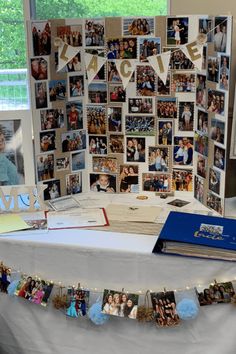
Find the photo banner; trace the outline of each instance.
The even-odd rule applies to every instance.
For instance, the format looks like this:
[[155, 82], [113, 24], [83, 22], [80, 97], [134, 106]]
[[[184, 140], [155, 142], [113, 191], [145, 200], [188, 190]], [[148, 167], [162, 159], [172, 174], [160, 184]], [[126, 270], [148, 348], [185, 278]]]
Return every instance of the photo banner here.
[[168, 73], [171, 51], [167, 51], [169, 52], [165, 52], [159, 55], [151, 56], [147, 57], [148, 60], [150, 64], [153, 68], [165, 85]]
[[180, 48], [190, 61], [194, 64], [196, 68], [200, 71], [202, 70], [203, 54], [203, 45], [199, 43], [198, 42], [196, 39], [195, 41], [188, 43], [187, 44], [180, 47]]
[[124, 90], [126, 88], [136, 67], [136, 60], [128, 59], [119, 59], [115, 60], [117, 70], [121, 78]]
[[90, 84], [97, 74], [102, 67], [106, 62], [106, 58], [101, 57], [97, 55], [93, 55], [88, 53], [85, 53], [84, 56], [85, 64], [88, 80], [88, 84]]
[[76, 55], [79, 52], [80, 48], [71, 46], [66, 43], [62, 41], [61, 40], [58, 50], [58, 67], [57, 72], [63, 69]]

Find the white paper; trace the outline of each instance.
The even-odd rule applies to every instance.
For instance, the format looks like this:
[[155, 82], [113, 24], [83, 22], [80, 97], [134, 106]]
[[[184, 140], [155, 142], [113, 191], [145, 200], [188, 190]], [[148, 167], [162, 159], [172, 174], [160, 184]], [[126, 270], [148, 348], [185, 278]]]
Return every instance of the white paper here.
[[133, 222], [131, 221], [142, 222], [148, 222], [155, 223], [155, 221], [159, 215], [162, 209], [161, 207], [155, 206], [141, 206], [133, 205], [113, 204], [109, 204], [106, 209], [107, 215], [109, 220], [124, 221], [128, 221]]

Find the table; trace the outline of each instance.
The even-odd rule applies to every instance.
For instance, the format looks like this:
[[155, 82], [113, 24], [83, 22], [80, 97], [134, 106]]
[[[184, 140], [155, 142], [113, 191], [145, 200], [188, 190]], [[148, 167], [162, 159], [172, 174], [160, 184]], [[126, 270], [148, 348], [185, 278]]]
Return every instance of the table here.
[[[25, 272], [69, 285], [80, 283], [85, 287], [96, 288], [101, 291], [105, 288], [120, 290], [124, 287], [126, 291], [134, 292], [149, 289], [160, 291], [164, 288], [171, 290], [194, 286], [200, 284], [208, 285], [209, 281], [217, 280], [224, 281], [235, 279], [236, 275], [236, 263], [206, 260], [173, 256], [155, 255], [150, 253], [156, 240], [156, 236], [86, 230], [56, 230], [46, 234], [13, 236], [1, 237], [0, 242], [0, 259], [14, 268]], [[51, 304], [46, 309], [29, 303], [23, 299], [10, 297], [4, 294], [0, 294], [0, 354], [59, 354], [63, 353], [72, 354], [82, 353], [91, 354], [95, 352], [99, 354], [126, 354], [175, 353], [199, 354], [197, 353], [234, 354], [236, 341], [234, 330], [236, 314], [236, 306], [228, 304], [206, 306], [201, 308], [198, 318], [189, 322], [182, 322], [178, 327], [157, 329], [154, 325], [147, 324], [143, 325], [134, 320], [112, 317], [106, 325], [98, 327], [85, 318], [75, 319], [67, 318], [62, 312], [54, 309]], [[93, 292], [91, 302], [95, 301], [100, 293]]]

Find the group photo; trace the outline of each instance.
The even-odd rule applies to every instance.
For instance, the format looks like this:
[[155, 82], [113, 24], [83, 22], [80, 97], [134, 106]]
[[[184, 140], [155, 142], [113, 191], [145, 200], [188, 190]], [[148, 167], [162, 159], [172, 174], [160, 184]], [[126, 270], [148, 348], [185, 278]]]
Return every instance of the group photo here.
[[136, 319], [137, 315], [138, 308], [138, 304], [139, 296], [135, 294], [130, 293], [128, 294], [117, 291], [105, 289], [103, 294], [102, 313], [121, 317], [126, 317], [132, 319]]
[[169, 292], [157, 293], [151, 293], [151, 297], [152, 301], [153, 309], [155, 313], [155, 320], [158, 326], [162, 327], [169, 326], [178, 325], [180, 321], [179, 317], [176, 310], [176, 305], [174, 293], [173, 291], [167, 291]]

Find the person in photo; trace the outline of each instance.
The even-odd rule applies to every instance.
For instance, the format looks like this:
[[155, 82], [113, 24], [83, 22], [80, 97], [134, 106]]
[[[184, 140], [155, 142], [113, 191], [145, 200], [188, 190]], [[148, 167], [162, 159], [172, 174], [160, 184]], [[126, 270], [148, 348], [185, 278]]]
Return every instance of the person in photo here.
[[4, 132], [0, 130], [0, 184], [1, 186], [12, 185], [18, 185], [19, 183], [19, 178], [18, 174], [17, 169], [14, 163], [9, 160], [5, 153], [6, 143]]
[[109, 176], [104, 174], [100, 174], [98, 177], [97, 181], [92, 184], [90, 188], [91, 191], [98, 192], [102, 192], [113, 193], [115, 192], [114, 188], [110, 185], [110, 180]]

